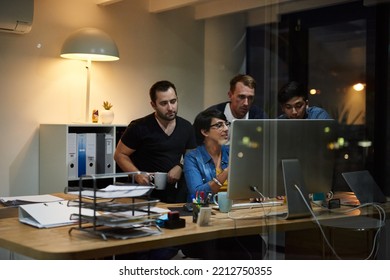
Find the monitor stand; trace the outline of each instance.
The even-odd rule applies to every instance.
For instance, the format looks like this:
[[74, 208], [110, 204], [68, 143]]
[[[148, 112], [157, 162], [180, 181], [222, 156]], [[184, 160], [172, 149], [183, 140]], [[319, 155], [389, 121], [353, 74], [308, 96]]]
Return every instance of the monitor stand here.
[[[300, 163], [298, 159], [283, 159], [282, 162], [282, 166], [286, 199], [287, 203], [287, 213], [279, 217], [286, 219], [291, 219], [309, 217], [311, 216], [311, 213], [307, 206], [311, 207], [309, 196], [308, 192], [307, 192], [301, 169]], [[299, 187], [308, 205], [306, 205], [304, 201], [302, 196], [295, 186], [295, 185]]]

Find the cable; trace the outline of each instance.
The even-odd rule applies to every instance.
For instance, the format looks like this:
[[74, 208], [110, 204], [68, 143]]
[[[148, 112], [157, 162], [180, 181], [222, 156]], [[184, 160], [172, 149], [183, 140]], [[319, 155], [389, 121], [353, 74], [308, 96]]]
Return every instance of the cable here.
[[[236, 217], [232, 216], [230, 210], [228, 213], [228, 218], [232, 219], [234, 222], [234, 228], [236, 231], [237, 227], [237, 223], [236, 225], [237, 220], [245, 220], [261, 218], [267, 218], [265, 207], [262, 203], [260, 209], [264, 210], [263, 211], [263, 215], [261, 216], [244, 216]], [[265, 251], [262, 259], [266, 259], [266, 258], [269, 253], [269, 248], [268, 239], [267, 237], [267, 242], [263, 239], [261, 234], [259, 234], [259, 239], [260, 237], [263, 241], [265, 245]], [[243, 250], [247, 253], [251, 260], [252, 259], [253, 259], [252, 253], [241, 243], [239, 239], [235, 236], [236, 241]], [[258, 193], [265, 202], [266, 199], [262, 193], [258, 191], [259, 190], [255, 187], [251, 186], [250, 187], [251, 190]], [[265, 219], [265, 226], [267, 230], [267, 236], [269, 236], [270, 229], [269, 228], [267, 221], [267, 219]], [[272, 208], [273, 206], [269, 207]]]
[[[263, 241], [266, 245], [266, 250], [263, 258], [265, 259], [268, 257], [269, 253], [269, 236], [270, 230], [268, 224], [268, 213], [271, 211], [272, 207], [271, 205], [270, 210], [267, 214], [266, 211], [266, 210], [263, 204], [262, 203], [262, 207], [265, 219], [265, 225], [267, 233], [267, 241]], [[266, 199], [264, 195], [254, 186], [250, 186], [250, 190], [251, 190], [259, 194], [263, 201], [267, 200]]]
[[248, 187], [254, 192], [258, 193], [261, 197], [264, 202], [266, 199], [264, 195], [256, 188], [258, 187], [252, 186]]
[[[386, 214], [383, 208], [378, 205], [379, 204], [371, 203], [367, 203], [357, 207], [354, 209], [349, 209], [345, 212], [353, 211], [360, 208], [369, 206], [373, 206], [378, 211], [379, 215], [379, 220], [380, 222], [379, 227], [374, 237], [373, 246], [371, 251], [365, 260], [370, 259], [374, 254], [376, 251], [375, 256], [379, 248], [379, 240], [377, 244], [377, 242], [378, 236], [385, 224]], [[295, 183], [294, 186], [298, 191], [304, 202], [306, 206], [310, 212], [318, 226], [325, 241], [328, 246], [331, 250], [334, 255], [340, 260], [342, 260], [343, 259], [339, 256], [331, 245], [324, 232], [321, 225], [312, 209], [306, 200], [300, 188]]]

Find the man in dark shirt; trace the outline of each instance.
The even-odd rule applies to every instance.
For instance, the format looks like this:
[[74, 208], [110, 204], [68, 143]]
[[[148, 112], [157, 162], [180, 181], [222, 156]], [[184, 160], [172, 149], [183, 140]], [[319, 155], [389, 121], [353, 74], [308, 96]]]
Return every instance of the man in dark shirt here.
[[[196, 147], [194, 132], [191, 123], [177, 115], [178, 109], [178, 99], [176, 89], [174, 84], [168, 81], [158, 81], [151, 87], [149, 92], [151, 101], [150, 103], [155, 112], [131, 122], [122, 136], [116, 148], [114, 158], [121, 169], [125, 172], [135, 172], [139, 171], [152, 172], [167, 172], [167, 185], [165, 190], [153, 190], [152, 196], [168, 203], [179, 202], [185, 202], [187, 190], [185, 184], [181, 184], [182, 180], [182, 167], [181, 160], [186, 151]], [[145, 174], [140, 174], [135, 176], [136, 182], [140, 184], [149, 184], [149, 177]]]
[[235, 119], [263, 119], [268, 118], [265, 112], [259, 107], [253, 104], [254, 98], [255, 96], [256, 82], [253, 77], [248, 75], [240, 74], [231, 79], [230, 84], [230, 88], [228, 94], [230, 101], [224, 102], [211, 106], [210, 108], [218, 109], [220, 111], [224, 113], [228, 121], [231, 122]]
[[307, 91], [302, 84], [295, 81], [291, 81], [282, 86], [278, 92], [278, 101], [281, 107], [283, 113], [277, 118], [282, 119], [330, 119], [329, 114], [322, 108], [314, 106], [309, 106], [308, 95]]

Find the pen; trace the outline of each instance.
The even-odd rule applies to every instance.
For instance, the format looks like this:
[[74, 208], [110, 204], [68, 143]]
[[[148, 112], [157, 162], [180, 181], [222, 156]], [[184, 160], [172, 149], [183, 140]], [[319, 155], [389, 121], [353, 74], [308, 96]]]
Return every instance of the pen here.
[[209, 204], [210, 200], [211, 200], [212, 194], [213, 193], [209, 192], [206, 199], [205, 203], [208, 204]]
[[200, 202], [203, 203], [204, 203], [205, 199], [204, 201], [204, 191], [201, 191], [200, 194]]

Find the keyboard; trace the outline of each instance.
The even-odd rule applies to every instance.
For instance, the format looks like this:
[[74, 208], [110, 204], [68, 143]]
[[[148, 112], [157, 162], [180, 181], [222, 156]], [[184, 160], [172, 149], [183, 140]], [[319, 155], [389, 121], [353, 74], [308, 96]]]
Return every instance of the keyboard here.
[[280, 206], [284, 203], [281, 201], [268, 201], [264, 202], [259, 202], [237, 203], [232, 205], [232, 209], [244, 209], [250, 208], [269, 207], [276, 206]]
[[[240, 203], [236, 203], [232, 205], [232, 210], [237, 209], [248, 209], [253, 208], [266, 207], [279, 206], [283, 205], [283, 202], [281, 201], [268, 201], [264, 202], [256, 202]], [[215, 209], [219, 209], [218, 205], [216, 205], [211, 208]]]

